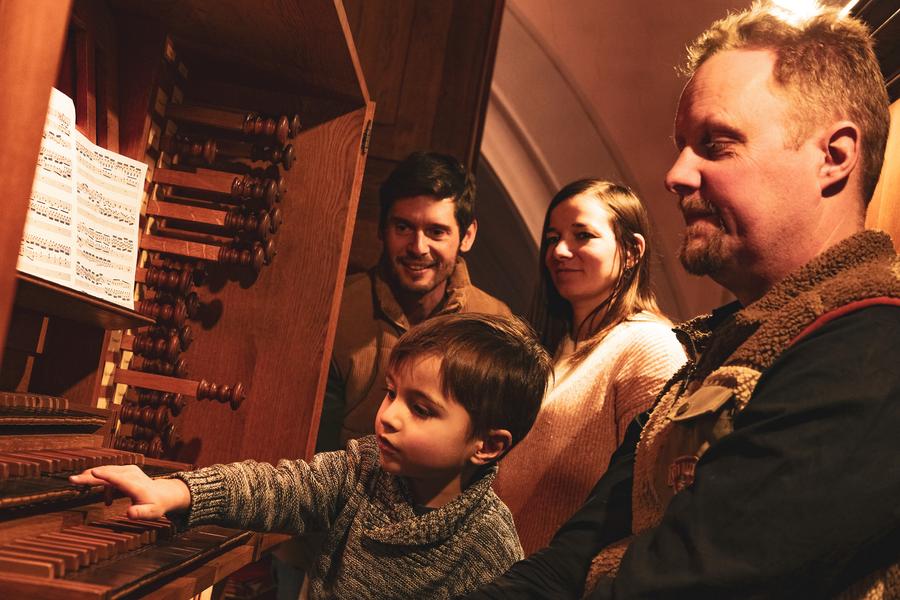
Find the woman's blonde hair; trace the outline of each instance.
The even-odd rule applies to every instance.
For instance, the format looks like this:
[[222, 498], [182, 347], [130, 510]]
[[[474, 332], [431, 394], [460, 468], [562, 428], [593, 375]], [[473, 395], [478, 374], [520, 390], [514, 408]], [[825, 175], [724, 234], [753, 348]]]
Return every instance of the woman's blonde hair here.
[[[611, 215], [611, 227], [614, 233], [620, 258], [620, 264], [615, 286], [609, 296], [594, 308], [582, 323], [573, 323], [572, 305], [559, 294], [551, 278], [545, 260], [548, 249], [546, 237], [541, 240], [539, 281], [531, 311], [531, 319], [546, 348], [553, 353], [566, 331], [571, 332], [573, 339], [580, 340], [570, 360], [577, 363], [590, 353], [613, 327], [642, 311], [660, 315], [655, 295], [650, 283], [651, 241], [649, 220], [646, 210], [638, 198], [628, 187], [599, 179], [582, 179], [566, 185], [551, 200], [546, 213], [542, 231], [547, 232], [552, 212], [559, 204], [578, 195], [589, 194], [604, 204]], [[641, 235], [645, 241], [644, 252], [640, 251], [636, 235]]]

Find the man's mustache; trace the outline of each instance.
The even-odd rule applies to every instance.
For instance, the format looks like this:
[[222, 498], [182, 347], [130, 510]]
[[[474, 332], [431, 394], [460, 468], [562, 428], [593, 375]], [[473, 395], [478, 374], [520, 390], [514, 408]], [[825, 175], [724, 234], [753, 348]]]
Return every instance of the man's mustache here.
[[703, 217], [708, 216], [719, 217], [719, 213], [715, 207], [707, 201], [698, 196], [687, 197], [680, 200], [680, 207], [685, 218], [690, 217]]

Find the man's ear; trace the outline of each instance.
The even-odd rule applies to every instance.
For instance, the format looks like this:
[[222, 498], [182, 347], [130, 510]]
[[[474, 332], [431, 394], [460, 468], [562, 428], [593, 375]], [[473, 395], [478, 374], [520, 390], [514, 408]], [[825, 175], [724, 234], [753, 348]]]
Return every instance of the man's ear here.
[[491, 429], [481, 439], [475, 452], [471, 458], [472, 463], [478, 465], [484, 465], [494, 461], [501, 457], [512, 446], [512, 435], [508, 430], [502, 429]]
[[832, 190], [843, 188], [850, 175], [857, 166], [861, 149], [860, 140], [860, 131], [857, 125], [850, 121], [840, 121], [835, 123], [823, 133], [821, 144], [824, 152], [824, 159], [818, 174], [820, 188], [824, 195], [831, 195]]
[[474, 243], [477, 231], [477, 221], [473, 219], [472, 223], [468, 227], [463, 235], [462, 235], [459, 248], [460, 252], [467, 252], [471, 248]]
[[646, 247], [646, 241], [643, 235], [638, 233], [633, 234], [634, 244], [629, 247], [628, 255], [626, 258], [625, 268], [630, 268], [634, 267], [639, 262], [645, 251]]

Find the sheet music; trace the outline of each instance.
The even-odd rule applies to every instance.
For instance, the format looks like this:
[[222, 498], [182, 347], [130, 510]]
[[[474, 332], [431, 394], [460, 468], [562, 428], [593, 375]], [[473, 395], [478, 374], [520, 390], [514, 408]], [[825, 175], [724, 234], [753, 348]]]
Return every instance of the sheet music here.
[[73, 230], [75, 191], [75, 153], [73, 139], [75, 128], [75, 108], [72, 100], [53, 88], [43, 133], [37, 165], [18, 262], [18, 270], [70, 287], [74, 287], [72, 251], [74, 245]]
[[95, 145], [75, 129], [75, 109], [72, 100], [53, 88], [18, 263], [19, 270], [133, 309], [133, 290], [138, 247], [140, 205], [147, 165]]

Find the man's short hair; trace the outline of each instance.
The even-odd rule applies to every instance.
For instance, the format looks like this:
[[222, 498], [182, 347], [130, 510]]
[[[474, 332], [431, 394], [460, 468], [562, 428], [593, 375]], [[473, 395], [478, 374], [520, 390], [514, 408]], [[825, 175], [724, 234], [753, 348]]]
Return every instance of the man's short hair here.
[[379, 226], [382, 231], [387, 223], [387, 217], [393, 203], [398, 199], [424, 195], [431, 196], [438, 200], [452, 198], [455, 205], [454, 215], [462, 237], [474, 219], [475, 183], [474, 178], [462, 163], [451, 156], [432, 152], [415, 152], [400, 162], [383, 183], [380, 189], [380, 207]]
[[791, 132], [797, 144], [810, 135], [813, 128], [841, 119], [848, 119], [858, 125], [861, 131], [861, 190], [866, 204], [871, 199], [881, 171], [889, 126], [889, 102], [883, 78], [874, 52], [872, 39], [866, 25], [834, 8], [824, 8], [816, 15], [796, 22], [787, 18], [769, 3], [757, 1], [747, 10], [730, 15], [714, 23], [689, 46], [685, 74], [691, 75], [710, 57], [720, 51], [767, 49], [775, 52], [774, 79], [786, 93], [793, 108]]
[[426, 320], [403, 335], [394, 348], [389, 359], [389, 369], [394, 370], [417, 358], [433, 355], [441, 360], [440, 374], [443, 393], [462, 405], [471, 417], [473, 436], [480, 436], [492, 429], [505, 429], [511, 432], [513, 446], [525, 437], [535, 421], [552, 372], [551, 360], [529, 325], [519, 318], [476, 313], [458, 313], [439, 316]]

